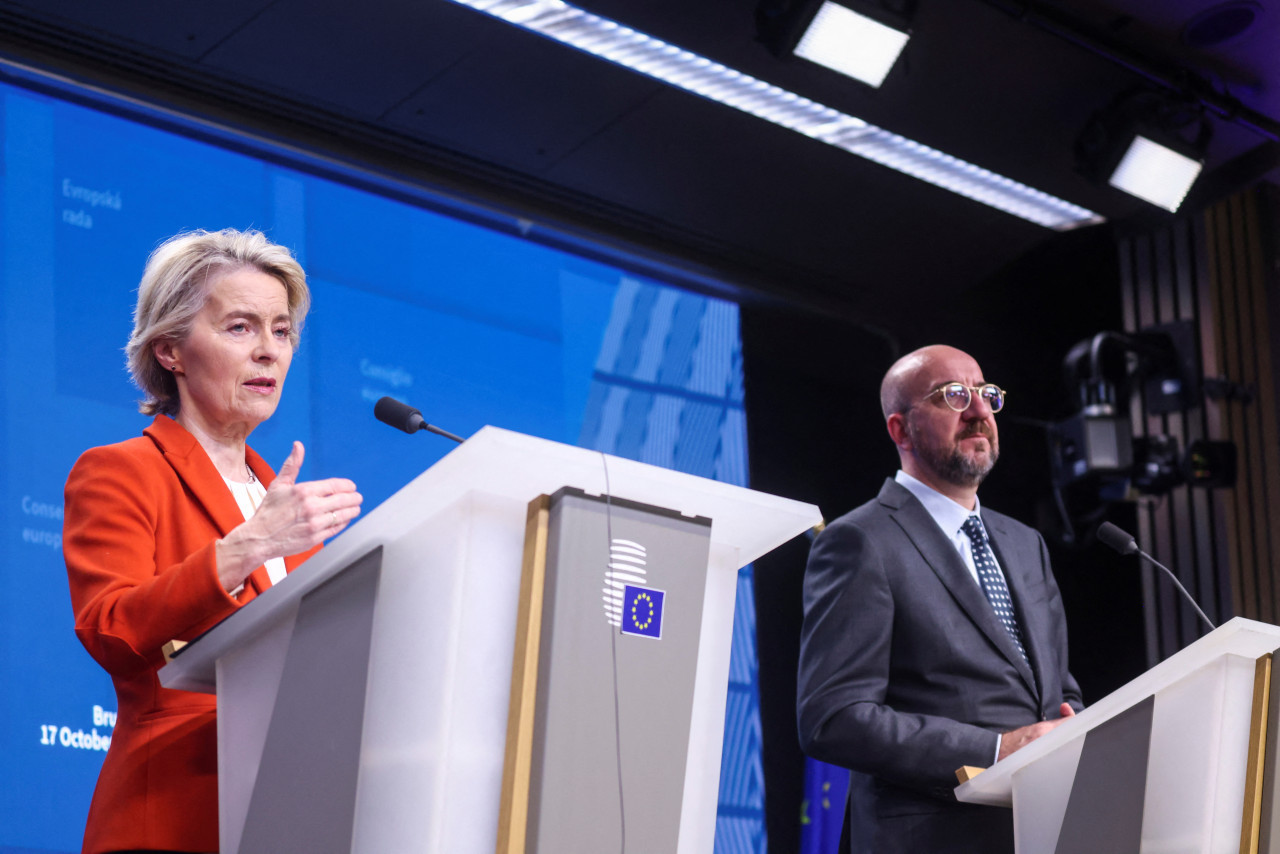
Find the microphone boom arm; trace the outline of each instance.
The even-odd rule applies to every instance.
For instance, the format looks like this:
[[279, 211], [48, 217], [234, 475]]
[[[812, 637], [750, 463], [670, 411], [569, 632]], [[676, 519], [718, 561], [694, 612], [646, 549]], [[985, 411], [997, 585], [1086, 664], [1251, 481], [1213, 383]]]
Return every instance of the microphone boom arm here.
[[430, 424], [424, 421], [419, 428], [436, 434], [452, 440], [460, 444], [466, 441], [461, 437], [448, 431]]
[[1103, 522], [1096, 531], [1096, 536], [1099, 541], [1123, 555], [1137, 554], [1165, 572], [1174, 585], [1211, 631], [1217, 628], [1171, 570], [1141, 549], [1132, 535], [1110, 522]]

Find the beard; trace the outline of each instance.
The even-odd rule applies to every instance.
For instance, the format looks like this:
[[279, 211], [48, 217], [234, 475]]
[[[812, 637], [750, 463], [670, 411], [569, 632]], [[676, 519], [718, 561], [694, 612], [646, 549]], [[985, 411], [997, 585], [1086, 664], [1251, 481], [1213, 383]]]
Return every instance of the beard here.
[[[915, 454], [925, 466], [945, 482], [964, 487], [977, 487], [995, 465], [999, 455], [998, 441], [988, 425], [983, 422], [975, 422], [956, 438], [945, 444], [935, 443], [926, 431], [919, 429], [912, 418], [907, 418], [907, 429]], [[985, 454], [974, 453], [966, 454], [959, 445], [962, 440], [977, 436], [986, 437], [990, 450]]]

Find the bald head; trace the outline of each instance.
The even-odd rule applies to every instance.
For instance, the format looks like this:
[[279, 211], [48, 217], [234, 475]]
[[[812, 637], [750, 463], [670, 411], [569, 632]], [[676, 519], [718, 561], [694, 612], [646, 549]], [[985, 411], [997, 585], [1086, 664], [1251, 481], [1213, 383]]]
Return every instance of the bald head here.
[[930, 393], [949, 383], [957, 383], [972, 388], [986, 382], [977, 361], [963, 351], [944, 345], [933, 345], [915, 351], [899, 359], [888, 371], [881, 385], [881, 403], [890, 437], [896, 445], [903, 471], [970, 509], [975, 505], [977, 487], [999, 458], [998, 431], [990, 404], [980, 395], [975, 395], [966, 410], [958, 411]]
[[958, 376], [943, 376], [957, 364], [968, 362], [977, 372], [977, 363], [971, 356], [953, 347], [945, 345], [930, 345], [912, 352], [898, 359], [890, 368], [882, 381], [880, 392], [880, 401], [883, 415], [887, 421], [891, 414], [904, 412], [941, 383], [958, 379]]

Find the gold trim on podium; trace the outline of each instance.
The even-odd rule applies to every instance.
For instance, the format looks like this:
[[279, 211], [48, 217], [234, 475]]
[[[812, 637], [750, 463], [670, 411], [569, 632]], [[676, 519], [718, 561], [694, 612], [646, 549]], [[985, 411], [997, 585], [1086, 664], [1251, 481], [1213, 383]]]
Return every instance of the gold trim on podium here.
[[525, 854], [528, 825], [532, 753], [548, 540], [550, 496], [542, 495], [530, 501], [528, 506], [514, 656], [513, 660], [505, 759], [500, 805], [497, 854]]
[[162, 653], [166, 664], [172, 661], [173, 657], [187, 645], [187, 642], [179, 639], [173, 639], [162, 645]]
[[1263, 782], [1266, 765], [1266, 752], [1268, 740], [1268, 720], [1272, 663], [1272, 654], [1266, 654], [1256, 661], [1254, 693], [1252, 705], [1249, 744], [1240, 846], [1240, 854], [1258, 854], [1259, 847], [1263, 797]]

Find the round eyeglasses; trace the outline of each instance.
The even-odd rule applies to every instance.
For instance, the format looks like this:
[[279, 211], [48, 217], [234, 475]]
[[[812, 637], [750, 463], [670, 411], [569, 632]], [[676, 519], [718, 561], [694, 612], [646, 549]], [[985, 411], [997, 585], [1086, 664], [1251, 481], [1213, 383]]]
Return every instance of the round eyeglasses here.
[[970, 407], [975, 393], [983, 398], [991, 410], [993, 414], [999, 412], [1003, 408], [1006, 397], [1006, 392], [994, 384], [985, 384], [978, 386], [969, 386], [956, 382], [951, 382], [938, 387], [925, 396], [922, 400], [927, 400], [933, 396], [941, 394], [943, 400], [949, 408], [957, 412], [964, 412]]

